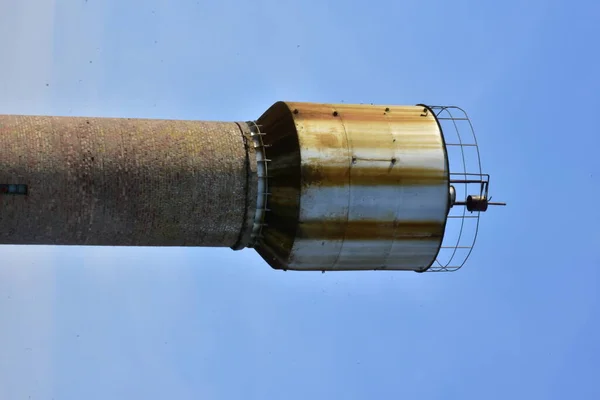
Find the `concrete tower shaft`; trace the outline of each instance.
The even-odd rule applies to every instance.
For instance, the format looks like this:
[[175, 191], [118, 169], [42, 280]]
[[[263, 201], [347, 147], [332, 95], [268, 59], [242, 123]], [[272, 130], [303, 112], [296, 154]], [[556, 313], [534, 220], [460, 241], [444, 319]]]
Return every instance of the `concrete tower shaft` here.
[[[6, 193], [0, 195], [0, 244], [98, 245], [122, 246], [234, 246], [241, 241], [248, 242], [256, 205], [256, 160], [246, 123], [237, 123], [130, 119], [25, 116], [1, 115], [0, 120], [0, 184]], [[10, 185], [27, 185], [27, 196], [11, 195]]]

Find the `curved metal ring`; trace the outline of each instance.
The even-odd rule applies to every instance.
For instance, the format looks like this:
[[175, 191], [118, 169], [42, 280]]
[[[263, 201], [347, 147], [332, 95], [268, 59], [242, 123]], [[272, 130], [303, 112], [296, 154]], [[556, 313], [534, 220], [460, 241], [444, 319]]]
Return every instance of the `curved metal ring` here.
[[265, 215], [268, 210], [267, 201], [269, 193], [268, 188], [268, 162], [270, 161], [266, 156], [265, 145], [261, 137], [266, 134], [260, 131], [260, 126], [253, 122], [248, 122], [251, 132], [251, 137], [256, 154], [257, 166], [258, 189], [257, 196], [257, 202], [250, 242], [247, 247], [254, 247], [262, 238], [262, 230], [265, 225]]

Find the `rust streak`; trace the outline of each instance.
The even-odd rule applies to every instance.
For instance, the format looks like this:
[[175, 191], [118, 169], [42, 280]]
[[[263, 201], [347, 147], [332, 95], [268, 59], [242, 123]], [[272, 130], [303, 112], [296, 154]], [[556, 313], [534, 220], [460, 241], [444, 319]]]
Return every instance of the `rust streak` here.
[[334, 110], [347, 121], [383, 121], [384, 117], [389, 121], [396, 121], [404, 123], [415, 123], [428, 124], [434, 122], [434, 118], [430, 113], [426, 116], [422, 116], [422, 107], [412, 106], [382, 106], [360, 105], [330, 104], [296, 103], [289, 103], [288, 106], [298, 110], [298, 114], [293, 117], [298, 121], [306, 119], [313, 120], [330, 120], [338, 117], [333, 115]]
[[393, 239], [400, 240], [404, 239], [409, 240], [418, 240], [439, 239], [443, 236], [444, 226], [442, 222], [431, 221], [405, 222], [363, 220], [359, 221], [318, 220], [314, 221], [305, 221], [300, 223], [297, 237], [305, 239], [340, 240], [389, 240]]
[[433, 118], [425, 117], [421, 117], [418, 112], [416, 113], [400, 113], [383, 115], [385, 114], [377, 112], [371, 113], [360, 113], [340, 111], [337, 117], [335, 117], [330, 113], [307, 113], [301, 117], [295, 119], [299, 121], [307, 120], [314, 121], [323, 121], [330, 122], [342, 116], [345, 122], [378, 124], [388, 121], [394, 124], [411, 126], [414, 130], [414, 126], [429, 126], [436, 123]]
[[[437, 150], [442, 151], [442, 143], [441, 136], [435, 132], [411, 132], [407, 133], [403, 132], [384, 132], [384, 134], [378, 131], [363, 131], [349, 130], [352, 140], [352, 146], [354, 150], [388, 150], [397, 149], [401, 151], [414, 150]], [[305, 132], [302, 137], [302, 148], [309, 149], [346, 150], [344, 146], [343, 138], [340, 134], [324, 133], [307, 133]]]
[[351, 171], [352, 174], [351, 185], [369, 186], [388, 185], [392, 186], [397, 185], [405, 185], [409, 186], [424, 185], [441, 185], [447, 183], [447, 178], [444, 170], [421, 168], [393, 166], [390, 161], [390, 165], [379, 167], [347, 167], [304, 165], [302, 168], [303, 185], [308, 186], [316, 185], [321, 186], [340, 186], [348, 184], [348, 178]]

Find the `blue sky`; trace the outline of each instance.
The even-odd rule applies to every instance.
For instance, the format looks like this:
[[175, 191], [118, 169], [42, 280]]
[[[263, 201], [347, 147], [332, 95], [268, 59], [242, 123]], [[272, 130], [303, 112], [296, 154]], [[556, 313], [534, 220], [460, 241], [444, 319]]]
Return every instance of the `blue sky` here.
[[467, 265], [457, 273], [419, 274], [408, 272], [300, 273], [273, 271], [252, 250], [59, 247], [0, 246], [0, 399], [347, 399], [398, 398], [413, 399], [600, 398], [600, 297], [600, 212], [596, 204], [600, 191], [599, 136], [596, 112], [600, 106], [599, 5], [591, 1], [418, 2], [294, 1], [221, 1], [3, 0], [0, 21], [0, 113], [234, 120], [256, 118], [276, 100], [397, 104], [458, 104], [469, 112], [478, 134], [485, 170], [492, 175], [492, 195], [510, 205], [484, 215], [478, 244]]

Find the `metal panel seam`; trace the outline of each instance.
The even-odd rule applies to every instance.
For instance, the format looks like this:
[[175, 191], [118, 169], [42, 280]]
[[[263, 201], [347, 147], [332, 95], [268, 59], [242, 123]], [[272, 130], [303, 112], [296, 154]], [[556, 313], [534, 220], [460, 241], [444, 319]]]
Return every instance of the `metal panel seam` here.
[[[352, 155], [350, 149], [350, 143], [349, 139], [343, 119], [341, 115], [334, 106], [333, 104], [328, 105], [334, 110], [335, 114], [340, 120], [341, 125], [343, 129], [346, 140], [347, 159], [349, 167], [348, 180], [348, 198], [346, 213], [346, 227], [348, 225], [351, 203], [352, 189], [352, 179], [351, 175], [352, 163]], [[344, 248], [346, 233], [345, 231], [339, 250], [338, 254], [332, 264], [331, 268], [334, 269], [336, 268]]]
[[[392, 252], [396, 238], [396, 232], [394, 228], [391, 240], [390, 245], [383, 259], [383, 267], [386, 268], [388, 264], [390, 256]], [[391, 127], [387, 112], [387, 108], [385, 113], [384, 111], [384, 118], [387, 124], [390, 135], [393, 140], [392, 143], [395, 143], [394, 133]], [[393, 224], [396, 225], [398, 220], [398, 214], [402, 205], [399, 199], [394, 214]], [[392, 144], [393, 148], [392, 149], [393, 157], [396, 157], [396, 150], [394, 145]], [[398, 197], [401, 198], [401, 196]]]

